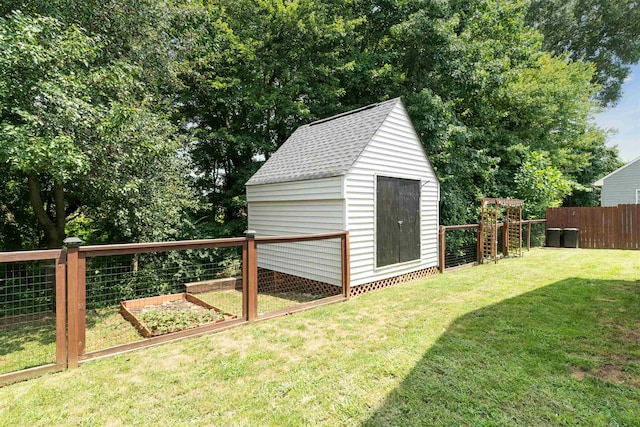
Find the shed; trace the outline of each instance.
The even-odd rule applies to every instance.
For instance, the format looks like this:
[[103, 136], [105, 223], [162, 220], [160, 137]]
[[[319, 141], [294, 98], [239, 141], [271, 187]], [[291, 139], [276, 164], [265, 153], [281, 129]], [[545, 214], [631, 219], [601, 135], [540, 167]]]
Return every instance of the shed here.
[[597, 187], [601, 187], [601, 206], [616, 206], [620, 204], [640, 204], [640, 157], [639, 157], [621, 167], [595, 182], [593, 185]]
[[[299, 127], [247, 182], [248, 226], [259, 236], [272, 236], [326, 233], [347, 230], [350, 235], [350, 268], [352, 288], [369, 290], [436, 273], [438, 260], [439, 183], [402, 101], [396, 98], [324, 119]], [[341, 284], [340, 261], [325, 254], [331, 250], [331, 242], [325, 242], [326, 248], [315, 245], [300, 246], [288, 251], [258, 252], [258, 267], [281, 272], [337, 286]]]

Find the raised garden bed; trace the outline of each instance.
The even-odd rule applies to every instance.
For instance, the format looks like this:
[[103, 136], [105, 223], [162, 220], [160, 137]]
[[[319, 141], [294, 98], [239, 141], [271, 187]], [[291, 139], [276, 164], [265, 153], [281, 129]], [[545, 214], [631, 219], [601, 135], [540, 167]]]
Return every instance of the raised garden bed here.
[[132, 323], [145, 338], [197, 327], [205, 324], [221, 322], [228, 319], [238, 318], [237, 316], [223, 311], [211, 305], [188, 293], [177, 294], [153, 297], [124, 301], [120, 303], [120, 311], [123, 317]]
[[230, 277], [228, 278], [221, 278], [197, 282], [185, 283], [187, 293], [202, 293], [220, 290], [233, 290], [235, 289], [242, 290], [242, 277]]

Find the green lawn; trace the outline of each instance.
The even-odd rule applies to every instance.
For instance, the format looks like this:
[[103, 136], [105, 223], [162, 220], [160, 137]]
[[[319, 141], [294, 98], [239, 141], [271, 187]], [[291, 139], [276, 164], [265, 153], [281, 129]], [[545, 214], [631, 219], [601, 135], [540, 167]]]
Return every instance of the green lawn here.
[[534, 250], [521, 259], [511, 259], [379, 291], [342, 303], [205, 336], [84, 364], [80, 369], [50, 375], [0, 389], [0, 425], [335, 425], [637, 425], [640, 419], [640, 252], [591, 250]]
[[[0, 330], [0, 374], [8, 373], [55, 362], [56, 343], [55, 322], [55, 314], [50, 314], [40, 321], [33, 321]], [[139, 341], [144, 339], [133, 325], [121, 315], [119, 306], [87, 310], [86, 352], [106, 349], [113, 346]], [[322, 296], [289, 292], [291, 293], [258, 293], [258, 306], [260, 314], [318, 299]], [[242, 317], [242, 292], [237, 290], [224, 290], [197, 294], [197, 297], [227, 313]]]

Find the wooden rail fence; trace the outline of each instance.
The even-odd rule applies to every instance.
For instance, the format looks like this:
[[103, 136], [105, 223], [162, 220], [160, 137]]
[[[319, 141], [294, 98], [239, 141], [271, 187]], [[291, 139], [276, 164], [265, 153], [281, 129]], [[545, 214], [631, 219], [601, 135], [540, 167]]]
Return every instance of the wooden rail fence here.
[[[21, 276], [14, 278], [0, 277], [0, 290], [6, 289], [0, 298], [0, 320], [23, 319], [18, 327], [28, 331], [37, 322], [29, 319], [52, 319], [55, 337], [55, 354], [48, 356], [47, 362], [36, 363], [33, 367], [0, 373], [0, 386], [58, 370], [77, 367], [83, 361], [108, 355], [116, 354], [165, 342], [225, 329], [242, 324], [288, 314], [317, 306], [345, 300], [349, 295], [350, 288], [348, 232], [278, 237], [255, 237], [254, 232], [247, 232], [245, 237], [237, 238], [168, 242], [83, 246], [70, 242], [68, 249], [58, 250], [14, 252], [0, 252], [0, 267], [20, 263], [46, 262], [54, 266], [53, 278], [45, 277], [32, 267], [20, 269]], [[208, 323], [198, 327], [118, 344], [96, 350], [86, 348], [89, 324], [87, 310], [90, 302], [88, 284], [88, 279], [100, 274], [107, 277], [122, 273], [128, 280], [135, 270], [122, 272], [106, 268], [104, 263], [90, 268], [92, 261], [113, 257], [117, 259], [127, 256], [147, 255], [173, 251], [183, 251], [234, 247], [241, 252], [241, 278], [237, 278], [237, 291], [241, 293], [238, 315], [218, 322]], [[260, 246], [284, 243], [313, 242], [322, 240], [339, 241], [338, 250], [327, 256], [340, 257], [342, 282], [332, 295], [317, 300], [303, 301], [262, 314], [258, 312], [259, 296], [259, 280], [258, 253]], [[7, 298], [11, 292], [29, 291], [29, 280], [36, 282], [39, 278], [44, 286], [53, 287], [51, 299], [55, 304], [37, 302], [26, 297], [12, 301], [18, 308], [8, 308]], [[101, 290], [119, 287], [120, 283], [108, 281], [99, 283]], [[26, 308], [34, 313], [13, 315], [14, 311], [22, 310]], [[29, 334], [25, 332], [19, 339], [29, 340]], [[131, 268], [138, 269], [137, 258], [131, 258], [136, 260]]]
[[[479, 232], [480, 224], [468, 224], [464, 225], [440, 226], [439, 233], [439, 268], [441, 273], [449, 270], [471, 266], [480, 263], [482, 255], [480, 249]], [[544, 229], [545, 219], [537, 220], [526, 220], [519, 222], [524, 229], [523, 234], [523, 246], [528, 252], [532, 245], [532, 226], [539, 227], [533, 246], [539, 246], [544, 243]], [[507, 234], [507, 227], [502, 223], [497, 223], [498, 231], [497, 236], [500, 241], [496, 243], [502, 256], [508, 256], [507, 247], [502, 243], [508, 239]], [[453, 234], [458, 234], [453, 242], [447, 243]]]
[[579, 228], [579, 247], [597, 249], [640, 249], [640, 204], [632, 205], [619, 205], [615, 207], [564, 207], [547, 209], [546, 213], [547, 221], [547, 228]]

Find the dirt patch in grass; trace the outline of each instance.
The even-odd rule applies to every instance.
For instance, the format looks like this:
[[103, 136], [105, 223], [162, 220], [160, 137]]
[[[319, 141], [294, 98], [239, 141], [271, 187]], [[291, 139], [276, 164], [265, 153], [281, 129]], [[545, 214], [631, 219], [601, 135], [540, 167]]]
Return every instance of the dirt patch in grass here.
[[607, 382], [612, 382], [620, 384], [626, 384], [640, 389], [640, 379], [636, 378], [629, 373], [622, 370], [619, 365], [610, 364], [606, 364], [598, 369], [591, 372], [593, 376]]
[[623, 369], [623, 365], [612, 363], [608, 363], [599, 367], [599, 368], [586, 371], [579, 368], [573, 368], [571, 374], [570, 373], [571, 378], [581, 381], [584, 380], [587, 376], [594, 377], [606, 382], [629, 385], [636, 388], [640, 388], [640, 378], [635, 377], [632, 373], [627, 372]]
[[571, 376], [573, 379], [582, 380], [584, 379], [587, 373], [585, 371], [578, 369], [574, 369], [571, 374]]
[[631, 343], [640, 344], [640, 329], [628, 328], [623, 326], [619, 326], [621, 339], [626, 343]]

